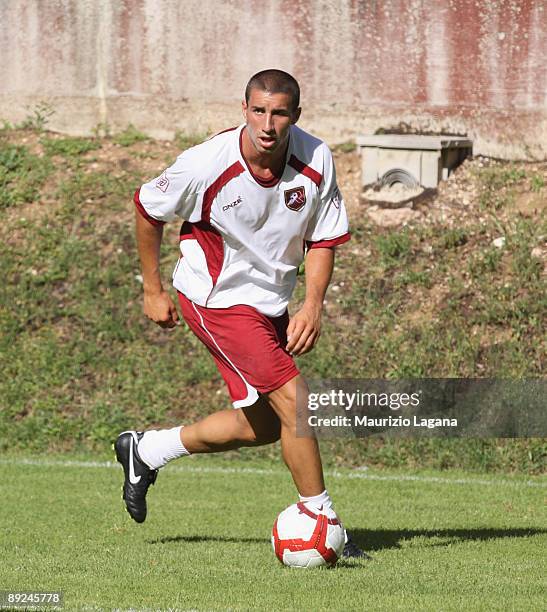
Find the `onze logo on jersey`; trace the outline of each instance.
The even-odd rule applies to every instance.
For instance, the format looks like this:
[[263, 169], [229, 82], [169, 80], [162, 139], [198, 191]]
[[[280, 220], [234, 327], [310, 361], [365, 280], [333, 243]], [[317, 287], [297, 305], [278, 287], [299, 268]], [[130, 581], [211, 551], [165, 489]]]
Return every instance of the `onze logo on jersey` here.
[[297, 211], [301, 210], [304, 206], [306, 202], [305, 188], [302, 186], [290, 189], [284, 191], [285, 203], [290, 210]]
[[240, 196], [238, 196], [236, 200], [230, 203], [225, 205], [222, 207], [222, 211], [226, 211], [237, 206], [241, 203], [243, 202], [242, 197]]

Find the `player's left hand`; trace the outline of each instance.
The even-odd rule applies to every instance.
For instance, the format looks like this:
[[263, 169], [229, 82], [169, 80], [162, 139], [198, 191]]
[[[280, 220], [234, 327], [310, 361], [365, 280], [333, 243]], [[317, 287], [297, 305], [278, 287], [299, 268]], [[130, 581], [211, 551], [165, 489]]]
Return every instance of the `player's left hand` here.
[[288, 342], [285, 349], [294, 356], [300, 356], [312, 350], [320, 335], [321, 321], [321, 307], [315, 306], [310, 306], [305, 304], [291, 319], [287, 328], [287, 336]]

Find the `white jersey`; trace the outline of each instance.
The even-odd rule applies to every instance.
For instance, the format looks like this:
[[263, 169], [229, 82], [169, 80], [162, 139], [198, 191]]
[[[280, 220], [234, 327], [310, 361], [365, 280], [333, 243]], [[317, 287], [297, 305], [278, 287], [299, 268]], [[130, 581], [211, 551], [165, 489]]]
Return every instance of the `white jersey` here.
[[143, 185], [135, 195], [135, 203], [142, 214], [153, 224], [169, 222], [178, 216], [186, 220], [181, 227], [180, 257], [173, 274], [173, 286], [198, 305], [211, 308], [225, 308], [239, 304], [249, 305], [266, 315], [274, 317], [283, 314], [294, 289], [298, 268], [303, 260], [306, 248], [335, 246], [349, 240], [348, 223], [344, 203], [336, 182], [335, 170], [330, 150], [323, 142], [295, 126], [291, 126], [286, 162], [282, 175], [268, 182], [254, 176], [241, 151], [242, 125], [218, 135], [182, 153], [173, 164], [158, 177]]

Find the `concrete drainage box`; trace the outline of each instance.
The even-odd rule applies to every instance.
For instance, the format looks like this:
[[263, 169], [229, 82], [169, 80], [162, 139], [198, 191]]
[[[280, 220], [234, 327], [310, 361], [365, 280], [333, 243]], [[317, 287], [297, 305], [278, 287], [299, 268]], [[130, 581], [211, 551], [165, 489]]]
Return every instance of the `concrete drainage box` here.
[[401, 183], [409, 187], [416, 187], [420, 185], [426, 188], [436, 188], [439, 182], [447, 179], [450, 174], [464, 159], [472, 154], [472, 141], [464, 137], [408, 135], [371, 135], [358, 137], [356, 141], [361, 151], [362, 177], [362, 185], [380, 184], [384, 186], [390, 186], [396, 183]]

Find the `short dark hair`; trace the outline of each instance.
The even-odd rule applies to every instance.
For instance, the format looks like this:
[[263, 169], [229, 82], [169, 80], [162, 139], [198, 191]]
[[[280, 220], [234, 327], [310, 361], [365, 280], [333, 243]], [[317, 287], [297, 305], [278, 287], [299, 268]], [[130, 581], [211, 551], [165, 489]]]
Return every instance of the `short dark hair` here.
[[246, 87], [245, 94], [245, 100], [248, 105], [250, 97], [251, 89], [258, 89], [262, 91], [267, 91], [271, 93], [283, 93], [291, 95], [293, 110], [295, 110], [299, 107], [300, 99], [300, 89], [298, 83], [295, 78], [288, 73], [277, 69], [268, 69], [259, 72], [252, 76]]

